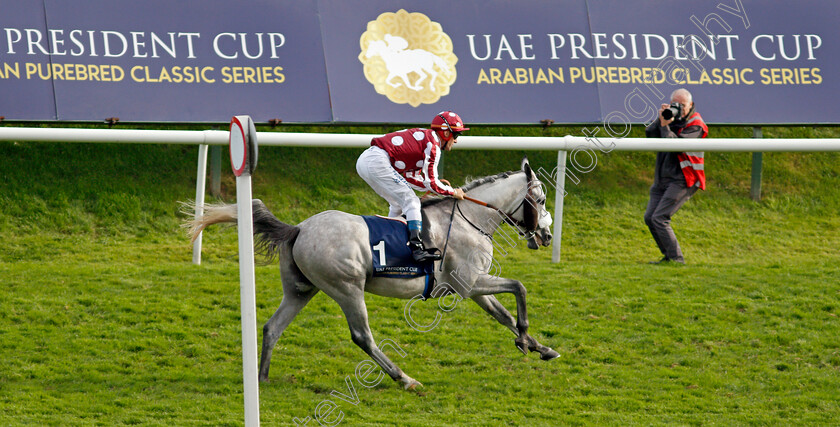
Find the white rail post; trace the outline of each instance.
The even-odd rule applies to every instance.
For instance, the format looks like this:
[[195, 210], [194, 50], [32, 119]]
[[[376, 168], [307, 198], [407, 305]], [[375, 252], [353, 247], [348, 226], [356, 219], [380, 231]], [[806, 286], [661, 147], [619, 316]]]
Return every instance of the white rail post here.
[[[761, 184], [762, 172], [763, 152], [752, 152], [752, 159], [751, 183], [750, 196], [753, 201], [760, 201], [761, 197]], [[761, 127], [753, 127], [753, 138], [762, 138], [762, 131]]]
[[255, 125], [249, 115], [234, 116], [231, 121], [229, 145], [232, 167], [236, 178], [238, 239], [239, 247], [241, 314], [245, 422], [246, 427], [259, 426], [259, 398], [257, 364], [257, 341], [255, 295], [255, 275], [253, 243], [253, 230], [251, 176], [257, 164], [257, 145]]
[[[195, 219], [198, 220], [203, 216], [205, 200], [206, 180], [206, 175], [207, 155], [208, 145], [204, 144], [199, 145], [197, 172], [196, 190], [195, 203]], [[200, 232], [195, 240], [193, 244], [193, 264], [197, 265], [201, 264], [202, 232]]]
[[221, 195], [221, 184], [222, 146], [213, 146], [210, 150], [210, 195], [217, 197]]
[[555, 208], [552, 253], [552, 263], [559, 263], [561, 254], [562, 229], [565, 188], [565, 175], [567, 150], [559, 150], [558, 153], [556, 182], [555, 183]]

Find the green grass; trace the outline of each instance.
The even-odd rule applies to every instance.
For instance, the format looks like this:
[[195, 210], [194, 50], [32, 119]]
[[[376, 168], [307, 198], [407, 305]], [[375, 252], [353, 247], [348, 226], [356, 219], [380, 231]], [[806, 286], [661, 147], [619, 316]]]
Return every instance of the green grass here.
[[[356, 367], [368, 357], [352, 343], [339, 307], [327, 297], [319, 294], [289, 327], [275, 349], [270, 383], [260, 385], [262, 425], [294, 425], [293, 418], [313, 417], [320, 402], [333, 401], [344, 417], [340, 425], [831, 425], [840, 424], [840, 318], [840, 215], [840, 157], [835, 153], [765, 153], [762, 201], [749, 200], [750, 153], [707, 153], [709, 188], [688, 202], [673, 220], [688, 266], [648, 266], [659, 254], [642, 220], [653, 163], [653, 153], [614, 153], [599, 155], [597, 168], [567, 189], [560, 264], [550, 264], [551, 250], [528, 251], [521, 242], [505, 256], [497, 254], [502, 276], [519, 279], [527, 286], [531, 334], [562, 355], [549, 363], [517, 352], [511, 334], [471, 302], [462, 301], [429, 333], [414, 331], [403, 317], [404, 301], [367, 296], [371, 327], [377, 342], [388, 337], [400, 345], [406, 356], [386, 351], [401, 368], [426, 386], [418, 392], [405, 392], [388, 378], [372, 389], [353, 380]], [[194, 197], [196, 147], [0, 143], [0, 285], [0, 425], [239, 425], [243, 424], [237, 248], [234, 228], [216, 228], [205, 233], [202, 266], [191, 265], [191, 248], [179, 226], [177, 201]], [[253, 189], [282, 220], [294, 223], [326, 208], [365, 214], [382, 213], [386, 206], [354, 173], [356, 150], [270, 147], [262, 150]], [[523, 151], [479, 152], [455, 150], [447, 154], [444, 175], [453, 182], [517, 168]], [[257, 305], [259, 326], [274, 312], [282, 294], [277, 266], [257, 267]], [[485, 128], [473, 134], [561, 135], [580, 132], [570, 128]], [[837, 137], [837, 129], [765, 128], [765, 137]], [[413, 318], [431, 321], [439, 311], [434, 301], [414, 305]], [[527, 152], [533, 165], [553, 169], [555, 152]], [[357, 406], [330, 395], [333, 390], [346, 394], [349, 375], [360, 400]], [[235, 183], [224, 164], [223, 200], [234, 201]], [[713, 136], [749, 137], [747, 128], [713, 128]], [[501, 301], [513, 310], [513, 297], [503, 294]], [[372, 128], [355, 131], [374, 134], [388, 129]]]

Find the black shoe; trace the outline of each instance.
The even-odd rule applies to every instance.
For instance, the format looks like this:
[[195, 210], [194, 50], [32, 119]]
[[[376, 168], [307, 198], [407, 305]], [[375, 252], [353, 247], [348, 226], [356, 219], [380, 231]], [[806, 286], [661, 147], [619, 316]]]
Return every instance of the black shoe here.
[[419, 230], [410, 230], [410, 235], [408, 245], [412, 252], [412, 256], [416, 262], [436, 261], [442, 258], [440, 251], [438, 249], [434, 248], [425, 249], [421, 239]]
[[665, 263], [669, 261], [669, 258], [665, 257], [662, 258], [662, 259], [655, 261], [650, 261], [649, 264], [660, 264]]
[[442, 258], [439, 250], [435, 248], [431, 248], [427, 250], [421, 247], [416, 249], [412, 247], [412, 255], [415, 261], [418, 262], [436, 261]]

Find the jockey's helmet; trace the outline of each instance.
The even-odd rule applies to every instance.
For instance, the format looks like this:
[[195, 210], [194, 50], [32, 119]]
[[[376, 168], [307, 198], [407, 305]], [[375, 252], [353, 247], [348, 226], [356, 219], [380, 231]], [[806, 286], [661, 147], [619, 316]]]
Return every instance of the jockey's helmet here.
[[459, 115], [451, 111], [442, 111], [433, 118], [431, 124], [431, 128], [437, 130], [450, 130], [456, 135], [470, 129], [465, 127], [463, 122]]

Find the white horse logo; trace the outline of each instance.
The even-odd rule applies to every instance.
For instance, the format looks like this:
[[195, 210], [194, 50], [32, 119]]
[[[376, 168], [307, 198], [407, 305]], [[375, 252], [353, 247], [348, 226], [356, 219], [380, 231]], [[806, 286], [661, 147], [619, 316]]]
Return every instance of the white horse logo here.
[[[374, 56], [380, 56], [384, 61], [388, 74], [385, 82], [395, 88], [402, 85], [398, 82], [393, 84], [392, 80], [398, 76], [408, 88], [419, 92], [424, 88], [420, 85], [430, 74], [429, 88], [433, 93], [435, 90], [434, 83], [438, 73], [434, 68], [435, 64], [445, 73], [450, 73], [448, 64], [438, 56], [428, 51], [421, 49], [407, 49], [409, 43], [401, 37], [385, 34], [385, 40], [377, 40], [369, 42], [365, 55], [368, 59]], [[412, 72], [416, 73], [419, 77], [413, 85], [407, 75]]]

